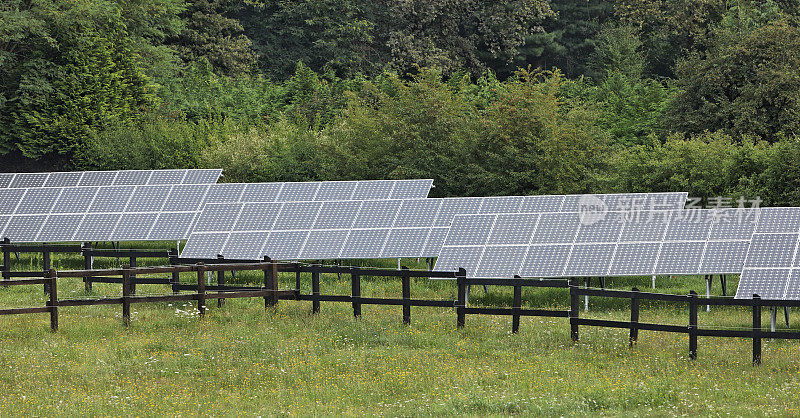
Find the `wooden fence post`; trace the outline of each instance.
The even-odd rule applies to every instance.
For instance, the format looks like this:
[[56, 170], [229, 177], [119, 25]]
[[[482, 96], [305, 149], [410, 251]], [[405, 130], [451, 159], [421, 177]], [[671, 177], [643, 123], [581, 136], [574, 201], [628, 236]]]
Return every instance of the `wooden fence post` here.
[[360, 270], [358, 267], [352, 267], [350, 272], [351, 276], [352, 304], [353, 311], [354, 317], [359, 318], [361, 317], [361, 305], [360, 301], [361, 293]]
[[131, 274], [129, 266], [125, 265], [127, 266], [123, 266], [123, 274], [122, 272], [123, 280], [122, 292], [123, 294], [123, 322], [125, 327], [128, 327], [130, 324], [130, 305], [131, 283]]
[[2, 241], [3, 264], [3, 268], [2, 273], [3, 279], [10, 279], [11, 265], [10, 248], [11, 242], [10, 244], [10, 239], [6, 237]]
[[319, 265], [315, 263], [312, 267], [312, 278], [311, 276], [312, 283], [312, 313], [316, 314], [320, 312], [320, 302], [319, 298], [320, 294], [320, 278]]
[[466, 313], [465, 315], [467, 286], [466, 281], [466, 270], [460, 267], [456, 275], [457, 287], [457, 302], [456, 306], [457, 316], [457, 328], [463, 328], [465, 325], [465, 321]]
[[265, 256], [264, 258], [264, 262], [269, 264], [264, 271], [264, 287], [271, 292], [269, 294], [265, 299], [265, 308], [277, 306], [278, 300], [278, 266], [276, 262]]
[[[171, 282], [173, 294], [178, 294], [180, 289], [176, 286], [180, 284], [180, 273], [177, 271], [173, 271], [171, 274]], [[178, 254], [178, 249], [170, 249], [170, 264], [173, 266], [177, 264]]]
[[753, 295], [752, 322], [753, 355], [752, 361], [754, 365], [761, 365], [761, 299], [759, 295], [755, 294]]
[[58, 309], [57, 286], [57, 272], [53, 269], [49, 269], [46, 275], [50, 278], [49, 293], [49, 298], [48, 305], [50, 308], [50, 315], [51, 331], [58, 331]]
[[401, 270], [402, 289], [403, 309], [403, 323], [406, 325], [410, 324], [411, 320], [410, 318], [411, 314], [411, 303], [410, 276], [408, 267], [402, 265]]
[[[51, 255], [50, 250], [47, 248], [47, 244], [42, 244], [43, 268], [43, 272], [48, 272], [51, 268]], [[45, 294], [49, 293], [50, 284], [46, 284], [42, 287], [44, 287], [44, 292]]]
[[640, 300], [638, 296], [639, 289], [633, 286], [632, 291], [635, 293], [631, 299], [631, 322], [630, 335], [629, 342], [631, 347], [637, 342], [638, 338], [638, 330], [639, 314]]
[[512, 307], [513, 311], [512, 322], [512, 333], [516, 334], [519, 332], [521, 304], [522, 304], [521, 298], [522, 288], [520, 281], [522, 280], [520, 276], [516, 275], [514, 277], [513, 298]]
[[301, 274], [300, 267], [299, 263], [295, 265], [296, 270], [295, 277], [295, 296], [299, 301], [301, 290]]
[[[219, 286], [223, 286], [226, 282], [225, 273], [223, 270], [218, 270], [217, 275], [217, 281]], [[217, 299], [218, 303], [218, 307], [221, 308], [224, 306], [225, 300], [224, 298], [219, 298]], [[223, 256], [222, 255], [218, 255], [218, 259], [222, 260]]]
[[694, 361], [697, 357], [697, 339], [698, 317], [698, 294], [694, 291], [690, 291], [688, 298], [689, 300], [689, 324], [688, 328], [689, 334], [689, 358]]
[[[131, 274], [131, 282], [130, 291], [133, 296], [136, 292], [136, 284], [132, 282], [135, 280], [136, 276], [135, 274]], [[130, 264], [128, 265], [132, 268], [134, 268], [138, 267], [137, 258], [135, 257], [131, 257], [129, 258]]]
[[[84, 270], [91, 270], [92, 268], [91, 243], [84, 242], [82, 245], [82, 253], [84, 260]], [[90, 276], [83, 277], [85, 292], [90, 293], [92, 290], [93, 284]]]
[[569, 293], [570, 291], [570, 309], [569, 313], [571, 332], [571, 339], [574, 343], [579, 341], [579, 327], [578, 323], [579, 313], [579, 296], [577, 295], [577, 291], [579, 284], [577, 278], [572, 278], [570, 281]]
[[196, 267], [197, 269], [197, 306], [200, 318], [203, 319], [205, 315], [206, 307], [205, 289], [206, 285], [205, 274], [206, 276], [206, 270], [205, 266], [203, 262], [199, 262]]

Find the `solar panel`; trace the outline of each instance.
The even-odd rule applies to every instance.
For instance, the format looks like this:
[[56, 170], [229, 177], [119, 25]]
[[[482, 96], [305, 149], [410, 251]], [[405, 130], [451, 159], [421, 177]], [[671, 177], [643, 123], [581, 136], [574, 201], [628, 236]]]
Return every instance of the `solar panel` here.
[[24, 188], [39, 187], [43, 186], [47, 178], [48, 173], [18, 173], [11, 182], [9, 187], [14, 188]]
[[310, 232], [306, 241], [305, 245], [300, 253], [299, 258], [306, 259], [335, 259], [339, 257], [341, 250], [348, 235], [349, 230], [316, 230]]
[[216, 203], [239, 202], [242, 195], [245, 189], [246, 184], [236, 183], [224, 183], [222, 184], [215, 184], [210, 186], [204, 202], [205, 204]]
[[110, 241], [112, 233], [121, 215], [118, 213], [89, 213], [84, 216], [82, 222], [78, 227], [73, 238], [82, 241]]
[[564, 274], [568, 276], [604, 276], [608, 270], [611, 263], [611, 260], [616, 244], [577, 244], [574, 245]]
[[481, 257], [478, 270], [486, 272], [486, 275], [490, 277], [511, 277], [518, 272], [520, 264], [524, 261], [527, 250], [527, 246], [487, 246]]
[[367, 181], [359, 182], [354, 192], [352, 199], [355, 200], [382, 199], [387, 199], [391, 198], [392, 190], [394, 187], [394, 182], [390, 180], [374, 180], [372, 181]]
[[242, 204], [231, 204], [227, 205], [207, 205], [203, 211], [204, 216], [198, 220], [194, 227], [194, 232], [213, 232], [230, 231], [233, 227], [242, 208]]
[[7, 215], [13, 214], [20, 201], [22, 197], [25, 192], [25, 189], [7, 189], [5, 190], [0, 190], [0, 214]]
[[283, 187], [280, 192], [277, 199], [280, 201], [313, 201], [320, 184], [315, 182], [313, 183], [284, 183]]
[[310, 231], [271, 231], [269, 236], [261, 252], [266, 256], [278, 260], [289, 260], [298, 259], [299, 253], [307, 239]]
[[50, 212], [56, 200], [59, 196], [61, 189], [55, 188], [33, 188], [31, 189], [27, 189], [22, 199], [16, 209], [15, 214], [46, 214]]
[[[530, 246], [526, 258], [521, 266], [519, 274], [524, 277], [558, 277], [562, 276], [566, 264], [571, 250], [572, 245], [560, 244], [562, 245], [538, 245]], [[439, 269], [439, 261], [437, 260], [436, 268]], [[446, 247], [441, 251], [444, 253]], [[500, 276], [508, 278], [509, 276]], [[467, 271], [469, 275], [470, 270]]]
[[366, 258], [375, 257], [380, 255], [380, 250], [388, 237], [389, 229], [366, 229], [364, 230], [351, 230], [343, 246], [341, 257], [354, 258]]
[[261, 249], [268, 238], [269, 232], [234, 232], [230, 234], [220, 254], [229, 259], [234, 259], [255, 260], [263, 258], [263, 254], [261, 254]]
[[159, 213], [151, 228], [146, 240], [150, 241], [163, 240], [171, 240], [182, 239], [189, 236], [189, 230], [197, 214], [193, 212], [164, 212]]
[[176, 185], [172, 186], [169, 195], [162, 208], [163, 211], [188, 211], [186, 210], [196, 211], [201, 208], [206, 194], [210, 186], [202, 184], [189, 184], [187, 185]]
[[414, 179], [416, 180], [395, 181], [390, 196], [391, 199], [416, 199], [428, 197], [429, 192], [432, 187], [433, 180], [429, 179]]
[[222, 169], [189, 169], [183, 179], [183, 184], [213, 184], [217, 182], [222, 173]]
[[[155, 173], [150, 171], [129, 170], [125, 170], [117, 173], [113, 185], [146, 185], [151, 177]], [[171, 183], [175, 184], [180, 183], [180, 181], [174, 181]]]
[[790, 269], [745, 269], [741, 276], [735, 298], [740, 299], [750, 299], [754, 294], [758, 294], [762, 299], [778, 300], [783, 299], [786, 294], [786, 286], [789, 280], [792, 270]]
[[247, 202], [276, 202], [282, 186], [282, 183], [253, 183], [251, 184], [246, 184], [243, 192], [239, 199], [240, 201]]
[[129, 201], [125, 211], [130, 212], [160, 212], [171, 191], [171, 186], [138, 186], [134, 191]]
[[222, 249], [228, 237], [229, 233], [211, 233], [207, 234], [199, 234], [194, 236], [192, 240], [187, 242], [181, 253], [181, 257], [188, 258], [212, 258], [207, 255], [216, 251], [218, 253], [213, 256], [214, 259], [219, 254], [219, 250]]
[[[223, 216], [215, 212], [222, 209], [211, 209], [199, 216], [198, 225], [192, 233], [229, 232], [230, 221], [219, 221], [220, 217], [237, 219], [234, 230], [241, 232], [255, 232], [356, 230], [377, 232], [358, 232], [339, 250], [337, 241], [335, 249], [323, 250], [315, 241], [319, 239], [328, 240], [330, 236], [339, 237], [340, 232], [329, 234], [318, 233], [287, 236], [304, 241], [292, 244], [292, 248], [300, 248], [302, 253], [289, 254], [288, 249], [279, 250], [291, 259], [334, 254], [338, 249], [339, 258], [435, 257], [439, 255], [453, 217], [460, 212], [475, 213], [492, 210], [502, 214], [497, 221], [473, 228], [468, 234], [480, 233], [486, 240], [492, 232], [492, 244], [528, 244], [535, 223], [526, 222], [526, 218], [504, 212], [524, 210], [539, 201], [542, 207], [559, 208], [564, 196], [554, 196], [467, 198], [344, 201], [326, 200], [329, 196], [320, 195], [320, 189], [326, 188], [326, 193], [344, 189], [338, 185], [346, 182], [322, 182], [314, 197], [316, 201], [274, 203], [246, 208], [240, 212], [236, 208]], [[411, 181], [368, 181], [354, 183], [356, 190], [389, 191], [396, 190], [394, 183], [411, 184]], [[576, 213], [556, 215], [569, 218], [574, 226], [574, 231], [547, 236], [555, 243], [573, 243], [581, 217]], [[378, 234], [382, 240], [370, 242], [369, 248], [355, 239], [365, 234]], [[584, 229], [587, 239], [607, 239], [588, 226]], [[220, 248], [209, 249], [208, 257], [212, 258], [224, 250]], [[299, 187], [305, 183], [296, 183], [291, 192], [295, 196]], [[273, 259], [279, 248], [273, 247]], [[546, 232], [547, 227], [542, 227], [541, 234]], [[608, 229], [595, 226], [598, 231]], [[223, 185], [212, 185], [211, 189]], [[207, 209], [215, 205], [208, 203]], [[281, 233], [281, 239], [288, 239]], [[276, 207], [280, 208], [276, 217]]]
[[83, 218], [83, 214], [50, 214], [42, 227], [36, 240], [38, 242], [62, 242], [71, 241], [72, 237]]
[[796, 208], [787, 208], [762, 208], [759, 212], [758, 226], [755, 233], [796, 233], [800, 228], [800, 211]]
[[43, 186], [46, 187], [68, 187], [77, 186], [82, 176], [83, 172], [54, 172], [49, 175]]
[[104, 171], [49, 172], [31, 173], [3, 173], [0, 177], [0, 188], [28, 188], [51, 187], [98, 186], [123, 185], [170, 184], [203, 184], [216, 183], [223, 170], [218, 169], [203, 169], [197, 170], [193, 169], [187, 170], [183, 169], [171, 170], [138, 170]]
[[111, 186], [107, 187], [101, 187], [97, 192], [87, 212], [97, 213], [106, 212], [123, 212], [135, 188], [134, 186]]
[[757, 234], [753, 236], [750, 250], [747, 255], [746, 266], [754, 268], [782, 267], [791, 268], [797, 244], [797, 234]]
[[119, 220], [111, 235], [111, 239], [116, 241], [139, 240], [147, 238], [152, 227], [158, 215], [157, 213], [126, 213], [121, 215]]
[[424, 253], [424, 248], [430, 228], [411, 228], [407, 229], [391, 229], [382, 251], [379, 258], [409, 258], [418, 257]]
[[185, 183], [183, 180], [186, 175], [186, 170], [159, 170], [152, 172], [148, 184], [178, 184]]
[[46, 215], [19, 215], [11, 218], [5, 228], [3, 236], [17, 242], [35, 242], [37, 236], [39, 231], [46, 219]]
[[559, 212], [564, 202], [565, 196], [561, 195], [537, 195], [533, 196], [525, 196], [522, 204], [520, 208], [520, 213], [554, 212]]
[[0, 173], [0, 188], [8, 188], [13, 180], [14, 176], [14, 174], [10, 173]]
[[[742, 225], [732, 218], [713, 218], [713, 210], [697, 210], [690, 214], [681, 213], [689, 210], [655, 210], [634, 214], [628, 211], [608, 212], [590, 210], [586, 212], [477, 215], [457, 215], [453, 221], [437, 262], [437, 270], [442, 266], [477, 266], [478, 271], [466, 270], [470, 277], [510, 278], [514, 273], [526, 277], [571, 277], [702, 274], [740, 273], [750, 241], [746, 234], [755, 229], [754, 217], [748, 216], [750, 225]], [[449, 247], [461, 249], [474, 247], [486, 249], [496, 246], [522, 246], [527, 248], [527, 255], [511, 275], [497, 276], [502, 269], [489, 268], [490, 263], [482, 259], [487, 252], [468, 252], [450, 251]], [[468, 259], [478, 253], [479, 260]], [[717, 228], [714, 234], [710, 234], [712, 226]]]

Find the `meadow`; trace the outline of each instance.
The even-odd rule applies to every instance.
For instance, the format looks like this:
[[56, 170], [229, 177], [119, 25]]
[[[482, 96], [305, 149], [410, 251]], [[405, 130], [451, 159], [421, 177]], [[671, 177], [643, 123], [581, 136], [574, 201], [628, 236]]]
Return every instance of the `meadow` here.
[[[400, 306], [364, 306], [362, 318], [353, 318], [349, 303], [322, 303], [321, 313], [312, 316], [310, 302], [281, 301], [275, 309], [265, 310], [261, 299], [236, 299], [219, 309], [214, 302], [201, 322], [192, 303], [133, 304], [131, 327], [123, 328], [120, 305], [60, 308], [60, 330], [51, 334], [47, 314], [0, 316], [0, 415], [135, 415], [139, 416], [248, 415], [537, 415], [795, 415], [800, 407], [800, 343], [765, 340], [762, 366], [751, 365], [750, 339], [699, 338], [699, 359], [688, 360], [688, 336], [641, 331], [637, 345], [629, 347], [627, 330], [581, 327], [581, 342], [571, 343], [567, 319], [523, 318], [519, 334], [511, 334], [511, 317], [468, 316], [465, 328], [457, 330], [453, 308], [412, 308], [411, 325], [403, 326]], [[641, 321], [684, 325], [688, 319], [686, 305], [642, 303]], [[39, 286], [0, 287], [0, 307], [43, 306], [45, 298]], [[700, 326], [746, 327], [751, 320], [749, 311], [733, 308], [717, 308], [700, 312]], [[420, 279], [412, 282], [412, 296], [433, 299], [455, 298], [455, 282]], [[567, 291], [528, 289], [523, 294], [525, 306], [567, 309]], [[626, 320], [629, 314], [627, 303], [591, 297], [588, 317]], [[659, 277], [657, 291], [680, 294], [705, 291], [705, 281], [696, 277], [675, 278]], [[400, 296], [400, 282], [364, 276], [361, 289], [364, 296]], [[487, 295], [482, 289], [472, 288], [471, 304], [511, 305], [511, 290], [491, 286]], [[322, 275], [322, 294], [347, 294], [351, 287], [346, 277]], [[65, 279], [59, 283], [59, 298], [85, 296], [82, 281]], [[649, 278], [609, 280], [609, 288], [649, 290]], [[55, 256], [55, 268], [79, 268], [82, 260], [74, 256]], [[94, 284], [95, 295], [120, 295], [120, 285]], [[168, 293], [166, 286], [140, 285], [137, 290], [143, 294]], [[32, 269], [38, 260], [22, 256], [14, 269]], [[228, 281], [258, 283], [259, 276], [244, 274]], [[291, 287], [295, 276], [281, 275], [282, 288]], [[118, 263], [117, 259], [96, 263], [97, 268]], [[797, 328], [800, 315], [792, 311], [791, 322]], [[304, 290], [310, 287], [310, 277], [303, 277]], [[729, 280], [729, 292], [735, 291], [736, 280]]]

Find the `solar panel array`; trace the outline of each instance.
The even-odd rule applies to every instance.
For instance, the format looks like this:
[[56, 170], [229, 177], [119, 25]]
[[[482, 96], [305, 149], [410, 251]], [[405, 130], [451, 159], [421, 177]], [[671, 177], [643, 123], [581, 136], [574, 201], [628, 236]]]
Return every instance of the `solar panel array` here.
[[603, 207], [683, 207], [687, 193], [666, 193], [661, 194], [572, 195], [568, 196], [518, 196], [357, 201], [349, 200], [295, 203], [206, 205], [181, 255], [185, 258], [216, 258], [218, 254], [230, 259], [253, 260], [268, 256], [274, 259], [396, 258], [437, 257], [455, 214], [542, 212], [567, 210], [578, 211], [587, 204]]
[[170, 169], [168, 170], [137, 170], [103, 171], [53, 172], [29, 173], [0, 173], [0, 188], [64, 187], [77, 186], [141, 185], [172, 184], [209, 184], [217, 182], [222, 173], [222, 169]]
[[456, 215], [436, 264], [436, 270], [451, 270], [465, 268], [469, 277], [509, 278], [518, 275], [525, 277], [577, 277], [740, 273], [758, 217], [758, 211], [745, 209], [699, 210], [621, 211], [601, 213], [545, 213], [470, 215]]
[[193, 184], [83, 187], [44, 187], [21, 189], [0, 189], [0, 235], [16, 242], [130, 241], [177, 240], [186, 239], [201, 208], [208, 203], [251, 201], [269, 201], [313, 198], [326, 199], [341, 191], [350, 196], [364, 197], [372, 193], [379, 196], [397, 195], [402, 196], [427, 196], [432, 180], [398, 180], [391, 181], [333, 182]]
[[761, 298], [770, 300], [783, 299], [796, 300], [800, 299], [800, 244], [800, 208], [762, 208], [758, 226], [752, 238], [751, 246], [746, 258], [735, 298], [751, 299], [753, 294], [758, 294]]

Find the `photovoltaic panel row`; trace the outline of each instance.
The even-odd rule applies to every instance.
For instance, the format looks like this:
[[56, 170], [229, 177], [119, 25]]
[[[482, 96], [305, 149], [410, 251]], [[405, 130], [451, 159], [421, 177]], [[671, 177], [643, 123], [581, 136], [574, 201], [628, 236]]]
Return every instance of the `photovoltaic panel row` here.
[[64, 187], [85, 186], [130, 185], [165, 184], [207, 184], [216, 183], [222, 173], [222, 169], [171, 169], [169, 170], [138, 170], [104, 171], [54, 172], [30, 173], [0, 173], [0, 188]]
[[508, 278], [518, 275], [525, 277], [564, 277], [631, 276], [661, 274], [715, 274], [741, 272], [751, 236], [758, 222], [758, 210], [740, 209], [717, 210], [628, 211], [610, 212], [600, 215], [588, 213], [567, 213], [464, 215], [455, 217], [436, 265], [436, 270], [452, 270], [463, 267], [470, 277]]
[[[579, 210], [578, 201], [608, 198], [608, 202], [638, 199], [646, 204], [670, 204], [672, 208], [684, 205], [686, 194], [677, 193], [646, 196], [635, 194], [628, 195], [570, 196], [528, 196], [356, 201], [303, 202], [287, 204], [209, 205], [203, 211], [181, 256], [188, 258], [216, 258], [218, 254], [231, 259], [259, 259], [266, 255], [276, 259], [383, 258], [437, 257], [453, 218], [456, 214], [503, 213], [537, 210], [561, 210], [566, 200], [577, 202], [572, 208]], [[265, 246], [253, 244], [254, 239], [261, 239]]]
[[746, 258], [735, 298], [750, 299], [754, 294], [758, 294], [762, 299], [777, 300], [800, 300], [800, 250], [800, 208], [764, 208], [761, 215], [761, 219], [751, 242], [750, 249]]
[[[48, 187], [0, 190], [0, 215], [12, 215], [0, 218], [2, 236], [17, 242], [46, 242], [146, 240], [179, 240], [186, 239], [199, 211], [206, 203], [237, 202], [245, 199], [264, 200], [304, 198], [303, 194], [293, 194], [285, 191], [298, 191], [297, 185], [307, 186], [312, 183], [268, 183], [232, 184], [141, 185], [80, 187]], [[316, 197], [325, 198], [327, 192], [347, 186], [360, 197], [372, 193], [380, 197], [392, 194], [405, 195], [426, 195], [430, 188], [430, 180], [398, 180], [393, 181], [337, 182], [319, 182], [313, 185], [319, 186]]]
[[254, 183], [238, 183], [220, 184], [217, 193], [220, 198], [212, 199], [207, 203], [226, 202], [267, 202], [353, 200], [392, 199], [403, 199], [426, 198], [433, 186], [433, 179], [411, 179], [409, 180], [370, 180], [348, 181], [296, 182]]

